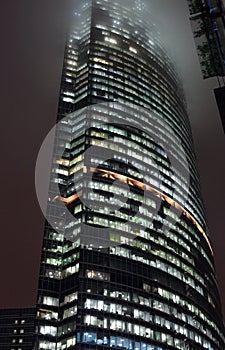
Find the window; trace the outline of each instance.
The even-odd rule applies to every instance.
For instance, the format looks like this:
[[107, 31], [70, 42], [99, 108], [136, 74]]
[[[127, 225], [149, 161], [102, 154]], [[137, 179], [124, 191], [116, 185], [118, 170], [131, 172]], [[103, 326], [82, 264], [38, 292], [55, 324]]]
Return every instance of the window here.
[[151, 292], [151, 286], [145, 283], [143, 283], [143, 290], [145, 290], [147, 292]]
[[135, 48], [131, 47], [130, 46], [129, 50], [134, 53], [137, 54], [137, 50]]
[[74, 346], [75, 344], [75, 339], [76, 338], [72, 337], [68, 339], [67, 342], [67, 348], [71, 347], [69, 346]]
[[105, 36], [105, 41], [113, 44], [117, 44], [117, 42], [114, 38], [106, 37]]
[[40, 348], [46, 350], [55, 350], [56, 346], [56, 344], [48, 341], [40, 341]]
[[[58, 306], [59, 304], [59, 300], [57, 298], [44, 296], [43, 299], [43, 304], [55, 306]], [[25, 323], [25, 320], [23, 320], [24, 322], [21, 321], [21, 323]]]
[[37, 316], [41, 318], [47, 319], [48, 320], [53, 319], [57, 319], [58, 317], [58, 313], [54, 312], [50, 310], [41, 309], [37, 312]]
[[109, 281], [110, 279], [110, 274], [105, 272], [96, 271], [92, 270], [86, 270], [86, 277], [95, 279], [100, 280], [104, 280]]
[[73, 306], [70, 308], [64, 311], [63, 318], [67, 318], [72, 316], [76, 314], [77, 312], [77, 306], [75, 306], [77, 305]]
[[46, 334], [50, 335], [55, 336], [57, 332], [57, 328], [53, 326], [41, 326], [40, 329], [40, 333], [44, 335], [48, 335]]
[[98, 321], [96, 316], [86, 315], [84, 318], [84, 323], [88, 325], [96, 326], [98, 325]]
[[69, 303], [75, 300], [77, 300], [78, 296], [78, 292], [75, 292], [70, 294], [66, 296], [65, 297], [64, 302], [67, 303]]

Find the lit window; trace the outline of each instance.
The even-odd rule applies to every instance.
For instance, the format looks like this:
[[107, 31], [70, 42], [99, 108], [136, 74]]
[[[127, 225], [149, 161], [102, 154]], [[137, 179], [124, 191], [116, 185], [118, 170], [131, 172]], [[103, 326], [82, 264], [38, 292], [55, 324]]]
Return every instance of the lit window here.
[[98, 320], [96, 316], [86, 315], [84, 318], [84, 322], [86, 325], [90, 325], [94, 326], [98, 325]]
[[137, 54], [137, 50], [135, 48], [131, 47], [129, 47], [129, 50], [134, 53]]
[[76, 314], [77, 312], [77, 306], [74, 306], [64, 311], [63, 318], [71, 317], [72, 316]]
[[[56, 298], [44, 296], [43, 299], [43, 304], [57, 306], [59, 305], [59, 300]], [[26, 321], [22, 322], [25, 323], [25, 322]]]
[[76, 293], [72, 293], [69, 295], [65, 296], [64, 302], [67, 303], [69, 303], [75, 300], [77, 300], [78, 296], [78, 292], [74, 292]]
[[48, 319], [48, 320], [51, 319], [57, 319], [58, 317], [58, 313], [53, 312], [49, 310], [41, 309], [37, 312], [37, 316], [41, 318]]
[[105, 36], [105, 41], [113, 44], [117, 44], [117, 42], [114, 38], [106, 37]]
[[40, 348], [42, 349], [55, 350], [56, 344], [52, 342], [46, 341], [47, 340], [43, 341], [40, 341]]
[[75, 100], [67, 97], [63, 97], [63, 101], [69, 103], [75, 103]]
[[40, 329], [40, 333], [44, 335], [50, 335], [55, 336], [57, 332], [57, 328], [53, 326], [41, 326]]
[[86, 277], [95, 279], [100, 280], [110, 280], [110, 276], [109, 273], [97, 271], [91, 270], [86, 270]]
[[143, 288], [146, 292], [150, 292], [151, 290], [151, 286], [145, 283], [143, 283]]

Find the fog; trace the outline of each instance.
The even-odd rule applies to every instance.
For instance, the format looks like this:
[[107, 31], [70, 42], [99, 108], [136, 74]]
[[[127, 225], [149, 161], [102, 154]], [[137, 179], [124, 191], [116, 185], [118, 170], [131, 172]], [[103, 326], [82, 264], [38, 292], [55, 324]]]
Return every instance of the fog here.
[[[29, 306], [35, 303], [44, 220], [36, 199], [34, 183], [34, 171], [37, 154], [44, 138], [55, 122], [56, 117], [60, 79], [63, 60], [65, 38], [68, 27], [68, 20], [74, 1], [48, 0], [31, 1], [25, 0], [15, 1], [9, 0], [1, 5], [0, 33], [1, 37], [1, 98], [2, 132], [1, 141], [3, 150], [1, 159], [2, 167], [1, 193], [2, 197], [1, 206], [2, 220], [0, 269], [3, 282], [1, 286], [1, 306]], [[225, 225], [225, 163], [224, 158], [225, 140], [212, 89], [217, 86], [216, 78], [203, 81], [190, 24], [186, 0], [149, 0], [146, 4], [154, 17], [168, 52], [174, 62], [183, 81], [199, 164], [200, 175], [210, 231], [213, 240], [219, 280], [222, 287], [222, 295], [225, 295], [225, 281], [224, 262], [225, 240], [223, 232]]]

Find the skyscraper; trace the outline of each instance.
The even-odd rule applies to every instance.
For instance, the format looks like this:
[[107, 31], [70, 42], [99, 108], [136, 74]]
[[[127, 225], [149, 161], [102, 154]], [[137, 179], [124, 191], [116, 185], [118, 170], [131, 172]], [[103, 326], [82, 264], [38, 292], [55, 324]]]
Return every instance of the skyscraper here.
[[171, 349], [205, 349], [218, 350], [224, 348], [224, 339], [219, 297], [215, 275], [212, 249], [203, 210], [190, 128], [182, 88], [174, 68], [158, 37], [157, 29], [143, 2], [136, 0], [125, 3], [102, 0], [84, 0], [75, 5], [74, 20], [66, 46], [59, 105], [55, 144], [40, 270], [34, 349], [58, 349], [116, 348], [158, 350]]

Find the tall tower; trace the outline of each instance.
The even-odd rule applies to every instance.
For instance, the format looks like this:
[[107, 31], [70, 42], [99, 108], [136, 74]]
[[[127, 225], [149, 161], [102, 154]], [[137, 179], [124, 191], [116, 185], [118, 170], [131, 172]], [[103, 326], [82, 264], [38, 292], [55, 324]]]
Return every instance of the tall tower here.
[[212, 249], [204, 215], [193, 148], [191, 132], [182, 90], [173, 66], [164, 50], [158, 37], [157, 30], [142, 1], [116, 2], [105, 0], [84, 0], [79, 2], [74, 11], [74, 21], [66, 46], [60, 97], [57, 130], [41, 261], [37, 307], [36, 331], [34, 349], [99, 349], [104, 348], [162, 350], [168, 349], [219, 350], [224, 348], [224, 338], [220, 303], [215, 274]]

